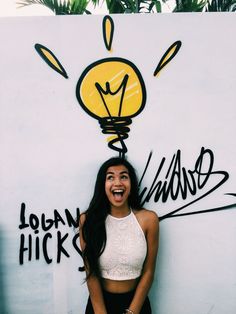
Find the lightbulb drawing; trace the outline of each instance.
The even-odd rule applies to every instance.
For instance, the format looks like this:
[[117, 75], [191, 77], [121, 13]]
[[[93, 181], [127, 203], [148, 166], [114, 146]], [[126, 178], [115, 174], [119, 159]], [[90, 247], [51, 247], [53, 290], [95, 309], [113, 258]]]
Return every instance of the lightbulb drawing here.
[[[103, 133], [109, 135], [107, 139], [109, 148], [118, 152], [123, 157], [128, 152], [125, 141], [128, 137], [130, 126], [134, 117], [141, 113], [145, 106], [146, 102], [146, 89], [144, 81], [141, 74], [136, 65], [127, 59], [116, 57], [111, 57], [98, 60], [87, 66], [79, 78], [76, 87], [76, 96], [79, 103], [83, 110], [92, 117], [98, 120]], [[39, 54], [46, 62], [49, 66], [66, 78], [68, 78], [67, 73], [57, 58], [48, 48], [40, 44], [36, 44], [35, 48]], [[104, 16], [102, 26], [104, 43], [107, 50], [111, 52], [114, 32], [114, 23], [111, 16]], [[157, 76], [160, 72], [174, 57], [178, 52], [181, 46], [181, 41], [176, 41], [165, 52], [152, 75]]]
[[[127, 137], [130, 130], [129, 126], [132, 122], [131, 118], [139, 114], [144, 108], [146, 101], [146, 88], [141, 74], [136, 66], [128, 60], [120, 58], [106, 58], [97, 61], [89, 65], [83, 72], [77, 84], [76, 91], [77, 98], [82, 108], [91, 116], [99, 121], [103, 133], [110, 135], [108, 138], [108, 146], [112, 149], [119, 152], [120, 155], [124, 155], [128, 151], [124, 141]], [[110, 16], [106, 16], [103, 21], [103, 36], [106, 48], [111, 51], [114, 30], [114, 23]]]
[[124, 141], [128, 136], [129, 126], [132, 122], [131, 118], [139, 114], [144, 108], [146, 100], [146, 91], [143, 79], [140, 73], [133, 63], [127, 60], [119, 58], [110, 58], [97, 61], [85, 69], [78, 82], [76, 90], [77, 99], [84, 110], [90, 115], [99, 121], [103, 133], [111, 135], [108, 139], [108, 146], [122, 155], [128, 151]]

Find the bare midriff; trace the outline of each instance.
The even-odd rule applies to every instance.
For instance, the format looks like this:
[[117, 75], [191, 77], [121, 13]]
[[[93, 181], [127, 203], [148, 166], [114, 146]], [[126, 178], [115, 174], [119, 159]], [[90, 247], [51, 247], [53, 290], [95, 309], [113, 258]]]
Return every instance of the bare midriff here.
[[123, 280], [117, 281], [119, 280], [113, 280], [102, 278], [102, 285], [104, 290], [113, 293], [125, 293], [134, 290], [138, 284], [139, 278], [128, 280]]

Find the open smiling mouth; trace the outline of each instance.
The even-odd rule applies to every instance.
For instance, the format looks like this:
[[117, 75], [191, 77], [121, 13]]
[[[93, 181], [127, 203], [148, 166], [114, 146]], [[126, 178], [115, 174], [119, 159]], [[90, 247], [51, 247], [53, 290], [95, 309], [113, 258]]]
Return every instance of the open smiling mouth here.
[[121, 201], [123, 197], [124, 193], [124, 190], [122, 189], [116, 189], [112, 191], [113, 196], [114, 196], [115, 201]]

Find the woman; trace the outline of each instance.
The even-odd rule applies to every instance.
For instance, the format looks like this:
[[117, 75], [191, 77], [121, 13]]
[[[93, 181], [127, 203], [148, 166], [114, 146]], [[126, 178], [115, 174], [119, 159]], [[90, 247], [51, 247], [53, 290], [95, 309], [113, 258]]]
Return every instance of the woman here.
[[87, 275], [86, 280], [90, 296], [89, 297], [85, 314], [150, 314], [151, 310], [150, 303], [147, 295], [153, 281], [158, 247], [159, 221], [155, 212], [141, 208], [138, 193], [138, 183], [134, 168], [128, 161], [122, 158], [116, 157], [108, 160], [101, 167], [98, 173], [93, 196], [88, 209], [85, 213], [81, 214], [80, 221], [80, 241]]

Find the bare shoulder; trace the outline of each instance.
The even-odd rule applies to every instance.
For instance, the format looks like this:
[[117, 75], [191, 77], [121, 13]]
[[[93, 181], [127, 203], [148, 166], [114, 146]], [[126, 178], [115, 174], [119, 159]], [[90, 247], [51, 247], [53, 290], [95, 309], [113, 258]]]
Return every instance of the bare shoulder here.
[[143, 208], [139, 210], [134, 210], [134, 212], [136, 216], [141, 218], [144, 219], [150, 220], [159, 221], [159, 219], [157, 213], [155, 211], [146, 209], [144, 208]]
[[134, 210], [134, 215], [135, 213], [136, 217], [143, 228], [144, 229], [146, 230], [150, 228], [158, 229], [159, 227], [159, 219], [157, 213], [154, 211], [143, 208], [139, 210]]

